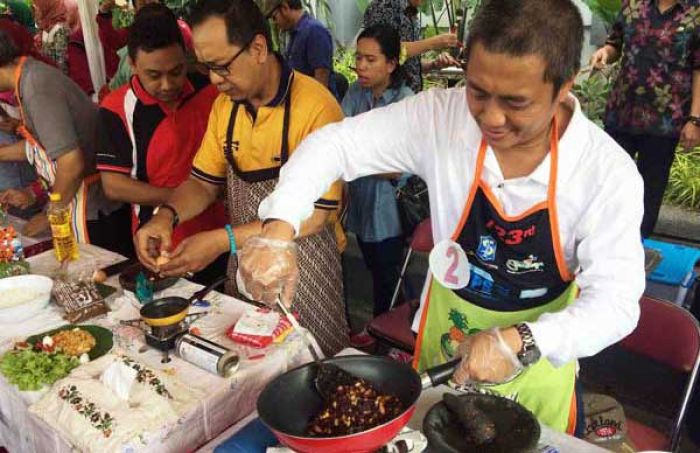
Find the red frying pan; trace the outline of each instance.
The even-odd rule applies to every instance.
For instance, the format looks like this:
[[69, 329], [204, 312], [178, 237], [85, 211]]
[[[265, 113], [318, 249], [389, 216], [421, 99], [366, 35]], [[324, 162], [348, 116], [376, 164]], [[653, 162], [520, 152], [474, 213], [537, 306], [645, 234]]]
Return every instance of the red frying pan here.
[[260, 419], [285, 446], [302, 453], [366, 453], [375, 451], [388, 443], [407, 425], [415, 410], [415, 406], [422, 389], [448, 382], [460, 361], [456, 360], [428, 370], [420, 375], [410, 366], [385, 357], [361, 355], [363, 356], [344, 356], [327, 359], [322, 362], [335, 365], [351, 374], [365, 379], [374, 385], [379, 391], [396, 395], [402, 401], [405, 411], [387, 423], [368, 430], [349, 435], [337, 437], [311, 437], [306, 435], [307, 426], [312, 418], [322, 409], [323, 401], [316, 388], [315, 379], [317, 374], [318, 364], [313, 362], [290, 371], [276, 378], [266, 386], [257, 401], [257, 408]]

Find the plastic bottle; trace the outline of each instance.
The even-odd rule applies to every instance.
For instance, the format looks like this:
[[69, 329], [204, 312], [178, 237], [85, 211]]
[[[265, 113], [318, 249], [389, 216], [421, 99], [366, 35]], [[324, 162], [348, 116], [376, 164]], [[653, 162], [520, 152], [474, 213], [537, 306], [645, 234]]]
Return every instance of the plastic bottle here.
[[76, 260], [79, 256], [79, 251], [77, 242], [72, 227], [70, 206], [66, 206], [61, 203], [61, 193], [51, 193], [49, 198], [50, 202], [47, 212], [52, 234], [55, 254], [58, 261], [62, 262], [66, 260]]

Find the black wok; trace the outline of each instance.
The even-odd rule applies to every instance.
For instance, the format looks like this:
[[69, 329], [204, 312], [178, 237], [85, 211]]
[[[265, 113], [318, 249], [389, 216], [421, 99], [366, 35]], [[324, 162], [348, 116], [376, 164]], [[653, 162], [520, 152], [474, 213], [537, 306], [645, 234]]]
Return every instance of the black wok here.
[[193, 294], [189, 299], [174, 296], [158, 299], [144, 305], [140, 310], [141, 317], [145, 323], [151, 326], [158, 327], [169, 326], [181, 322], [188, 314], [190, 304], [195, 301], [200, 300], [215, 288], [222, 284], [226, 279], [226, 277], [221, 277], [209, 285]]

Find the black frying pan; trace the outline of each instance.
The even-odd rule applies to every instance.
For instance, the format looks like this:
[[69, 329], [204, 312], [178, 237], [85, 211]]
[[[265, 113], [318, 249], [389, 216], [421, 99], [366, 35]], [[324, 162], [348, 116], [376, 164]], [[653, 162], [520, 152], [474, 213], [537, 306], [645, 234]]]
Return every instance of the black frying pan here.
[[296, 451], [317, 453], [332, 452], [368, 452], [376, 450], [394, 438], [409, 421], [415, 409], [415, 405], [423, 388], [444, 383], [451, 377], [459, 362], [457, 360], [429, 370], [420, 375], [410, 366], [385, 357], [363, 355], [359, 356], [344, 356], [327, 359], [321, 362], [335, 365], [347, 372], [365, 379], [374, 385], [379, 391], [394, 394], [402, 401], [405, 411], [393, 420], [369, 430], [341, 437], [310, 437], [306, 435], [307, 426], [312, 418], [321, 410], [323, 402], [316, 388], [315, 382], [318, 366], [316, 361], [290, 371], [276, 378], [268, 384], [258, 398], [257, 407], [260, 419], [272, 430], [281, 442]]
[[179, 323], [187, 316], [190, 304], [195, 301], [200, 300], [215, 288], [222, 284], [228, 278], [225, 276], [216, 280], [212, 283], [195, 293], [188, 299], [175, 296], [158, 299], [144, 305], [140, 310], [141, 317], [146, 324], [157, 327], [163, 327]]

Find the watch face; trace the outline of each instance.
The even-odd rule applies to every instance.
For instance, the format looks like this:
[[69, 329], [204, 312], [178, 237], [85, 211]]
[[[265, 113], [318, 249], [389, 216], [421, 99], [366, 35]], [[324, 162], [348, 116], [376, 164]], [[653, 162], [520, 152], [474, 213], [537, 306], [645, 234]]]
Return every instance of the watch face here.
[[541, 354], [539, 350], [536, 346], [534, 346], [522, 352], [518, 356], [519, 361], [525, 366], [530, 366], [540, 360]]

